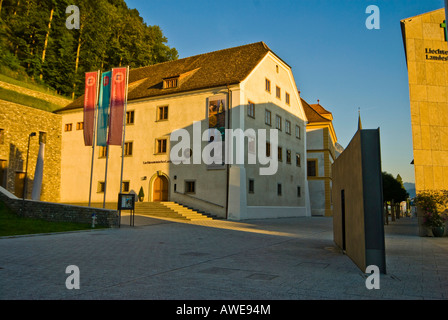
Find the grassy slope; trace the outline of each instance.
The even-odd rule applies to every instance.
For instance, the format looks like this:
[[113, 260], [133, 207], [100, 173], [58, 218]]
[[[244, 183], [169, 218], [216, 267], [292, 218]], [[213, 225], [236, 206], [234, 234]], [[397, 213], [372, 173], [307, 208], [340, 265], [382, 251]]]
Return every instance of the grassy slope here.
[[[51, 222], [39, 219], [20, 217], [13, 212], [2, 202], [0, 202], [0, 236], [7, 236], [18, 235], [33, 234], [44, 233], [61, 232], [92, 229], [90, 224], [85, 224], [65, 222]], [[97, 226], [96, 228], [102, 228]]]
[[51, 90], [45, 86], [34, 83], [29, 79], [16, 79], [11, 76], [12, 72], [8, 72], [8, 76], [0, 73], [0, 82], [8, 85], [8, 87], [2, 87], [0, 84], [0, 100], [4, 100], [15, 103], [51, 112], [64, 107], [72, 101], [72, 100], [64, 96], [59, 95], [53, 90]]

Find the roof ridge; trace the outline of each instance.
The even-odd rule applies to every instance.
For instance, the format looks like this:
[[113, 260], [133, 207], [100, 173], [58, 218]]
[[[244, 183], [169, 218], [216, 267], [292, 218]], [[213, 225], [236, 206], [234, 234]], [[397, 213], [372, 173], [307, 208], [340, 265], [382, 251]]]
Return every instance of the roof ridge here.
[[188, 59], [191, 59], [206, 55], [225, 51], [230, 50], [232, 50], [240, 48], [258, 44], [262, 44], [265, 48], [266, 50], [273, 51], [263, 42], [265, 41], [260, 41], [252, 43], [238, 46], [234, 47], [230, 47], [226, 48], [198, 54], [196, 55], [190, 56], [175, 60], [171, 60], [157, 63], [151, 65], [130, 69], [130, 71], [132, 70], [136, 70], [145, 68], [149, 68], [158, 65], [160, 65], [168, 63], [176, 62]]

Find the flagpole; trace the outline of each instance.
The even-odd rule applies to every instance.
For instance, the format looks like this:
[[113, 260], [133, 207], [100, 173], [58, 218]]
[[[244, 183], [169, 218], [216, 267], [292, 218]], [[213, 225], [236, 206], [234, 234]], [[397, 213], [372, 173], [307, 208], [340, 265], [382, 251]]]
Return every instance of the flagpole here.
[[88, 205], [90, 208], [91, 204], [91, 195], [92, 187], [93, 171], [93, 167], [95, 151], [95, 143], [96, 133], [95, 135], [96, 129], [96, 116], [98, 107], [99, 91], [99, 86], [101, 82], [100, 75], [100, 70], [98, 70], [97, 73], [97, 84], [96, 95], [94, 111], [94, 124], [93, 128], [92, 149], [91, 170], [90, 176], [89, 195], [89, 203]]
[[122, 156], [121, 167], [120, 186], [120, 194], [122, 191], [123, 169], [124, 157], [124, 149], [125, 139], [126, 119], [127, 102], [128, 90], [128, 86], [129, 70], [129, 66], [127, 66], [126, 83], [126, 88], [125, 99], [123, 115], [123, 128], [122, 147]]
[[109, 152], [109, 144], [107, 144], [106, 147], [106, 156], [105, 173], [104, 191], [103, 198], [103, 208], [105, 208], [106, 197], [107, 185], [107, 172], [108, 168]]
[[[122, 193], [123, 170], [124, 158], [124, 149], [125, 139], [126, 119], [128, 91], [129, 71], [129, 66], [127, 66], [126, 73], [126, 88], [124, 105], [123, 118], [123, 129], [122, 144], [121, 149], [122, 147], [121, 165], [120, 186], [120, 193]], [[121, 210], [119, 210], [119, 221], [121, 221]]]

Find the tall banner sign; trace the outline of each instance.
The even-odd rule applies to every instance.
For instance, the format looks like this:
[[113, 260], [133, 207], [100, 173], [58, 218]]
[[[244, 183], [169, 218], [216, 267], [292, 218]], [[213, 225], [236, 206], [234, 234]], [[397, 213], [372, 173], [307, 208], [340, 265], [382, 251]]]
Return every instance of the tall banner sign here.
[[101, 79], [100, 93], [99, 98], [98, 109], [97, 132], [97, 146], [107, 146], [107, 132], [109, 112], [110, 97], [111, 85], [111, 78], [112, 72], [108, 71], [103, 73]]
[[127, 97], [126, 98], [127, 90], [127, 81], [128, 67], [123, 67], [121, 68], [116, 68], [112, 69], [111, 94], [110, 109], [109, 126], [108, 145], [122, 145], [123, 124], [124, 110]]
[[97, 99], [98, 72], [87, 72], [85, 75], [85, 85], [84, 108], [84, 124], [83, 129], [85, 146], [92, 146], [93, 141], [95, 108]]

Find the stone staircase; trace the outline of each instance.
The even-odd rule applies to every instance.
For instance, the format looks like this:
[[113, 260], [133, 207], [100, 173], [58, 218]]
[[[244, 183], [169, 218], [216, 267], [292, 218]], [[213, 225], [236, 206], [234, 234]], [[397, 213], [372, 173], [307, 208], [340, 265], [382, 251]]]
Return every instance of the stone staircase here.
[[193, 210], [174, 202], [137, 202], [135, 205], [135, 214], [170, 218], [187, 220], [191, 221], [206, 220], [212, 220], [212, 218], [206, 215], [196, 212], [198, 211]]

